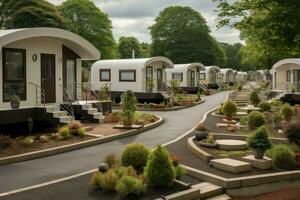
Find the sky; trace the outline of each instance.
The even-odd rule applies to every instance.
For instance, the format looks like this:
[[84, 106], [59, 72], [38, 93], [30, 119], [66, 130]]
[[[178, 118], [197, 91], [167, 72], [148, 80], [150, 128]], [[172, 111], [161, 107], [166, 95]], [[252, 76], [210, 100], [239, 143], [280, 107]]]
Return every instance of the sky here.
[[[114, 36], [117, 40], [121, 36], [131, 36], [136, 37], [139, 41], [144, 42], [151, 42], [151, 39], [148, 28], [150, 26], [154, 23], [154, 20], [158, 15], [160, 11], [169, 6], [176, 5], [189, 6], [201, 13], [205, 18], [211, 30], [212, 35], [219, 41], [222, 42], [232, 43], [241, 42], [239, 38], [239, 31], [236, 30], [230, 27], [226, 27], [219, 29], [216, 28], [217, 21], [216, 23], [217, 14], [214, 10], [216, 9], [216, 3], [211, 0], [93, 0], [96, 5], [103, 11], [109, 15], [112, 22], [113, 28], [113, 32]], [[65, 0], [47, 0], [56, 5], [60, 4]]]

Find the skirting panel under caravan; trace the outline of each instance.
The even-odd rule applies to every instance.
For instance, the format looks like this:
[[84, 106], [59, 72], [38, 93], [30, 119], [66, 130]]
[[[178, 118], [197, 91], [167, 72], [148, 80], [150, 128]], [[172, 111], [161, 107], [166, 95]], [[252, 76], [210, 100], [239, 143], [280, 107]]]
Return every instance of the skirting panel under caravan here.
[[[134, 92], [135, 96], [137, 99], [139, 103], [143, 103], [147, 102], [148, 103], [159, 103], [163, 102], [164, 98], [164, 96], [160, 93], [150, 93]], [[119, 103], [121, 100], [121, 95], [125, 92], [117, 91], [112, 91], [111, 94], [111, 98], [117, 103]]]

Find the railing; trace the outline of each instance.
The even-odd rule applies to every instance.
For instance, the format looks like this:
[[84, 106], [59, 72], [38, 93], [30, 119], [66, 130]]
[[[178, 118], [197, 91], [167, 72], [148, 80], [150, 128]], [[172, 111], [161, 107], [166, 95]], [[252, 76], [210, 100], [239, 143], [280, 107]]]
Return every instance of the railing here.
[[43, 106], [44, 110], [44, 119], [45, 117], [46, 108], [45, 110], [46, 95], [46, 91], [40, 86], [34, 83], [30, 82], [28, 82], [28, 84], [34, 87], [35, 93], [35, 100], [36, 106], [37, 108], [40, 103]]
[[167, 85], [167, 83], [163, 82], [161, 82], [161, 91], [166, 91], [164, 92], [168, 95], [173, 95], [174, 93], [173, 88]]
[[283, 92], [284, 93], [300, 93], [300, 82], [276, 82], [275, 85], [274, 90]]
[[65, 86], [60, 85], [61, 89], [62, 87], [63, 97], [63, 102], [64, 102], [62, 106], [60, 107], [69, 114], [74, 118], [75, 118], [74, 110], [73, 107], [72, 103], [73, 101], [72, 97], [69, 92], [69, 88], [63, 87]]

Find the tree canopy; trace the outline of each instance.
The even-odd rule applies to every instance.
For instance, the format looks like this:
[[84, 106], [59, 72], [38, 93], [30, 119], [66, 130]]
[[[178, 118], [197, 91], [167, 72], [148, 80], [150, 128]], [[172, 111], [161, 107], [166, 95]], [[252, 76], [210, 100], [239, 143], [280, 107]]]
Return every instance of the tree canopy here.
[[180, 63], [201, 62], [206, 65], [212, 65], [221, 61], [220, 56], [224, 55], [215, 41], [215, 39], [210, 36], [210, 31], [205, 19], [201, 15], [201, 14], [189, 7], [175, 6], [171, 6], [163, 10], [155, 20], [155, 23], [150, 28], [152, 40], [152, 56], [165, 56], [171, 59], [175, 63]]
[[219, 15], [218, 22], [219, 27], [230, 25], [240, 30], [242, 39], [246, 41], [246, 46], [242, 49], [243, 55], [243, 61], [255, 64], [257, 68], [269, 68], [281, 58], [300, 56], [300, 1], [296, 0], [242, 0], [230, 2], [225, 0], [214, 0], [219, 3], [218, 8]]
[[0, 0], [0, 27], [3, 29], [24, 28], [33, 27], [53, 27], [64, 28], [64, 19], [59, 13], [55, 6], [48, 2], [44, 0]]
[[118, 51], [120, 58], [132, 58], [134, 50], [135, 58], [140, 58], [141, 56], [141, 50], [139, 42], [135, 37], [124, 37], [124, 36], [119, 38], [118, 47]]
[[112, 32], [112, 24], [107, 14], [101, 11], [92, 1], [88, 0], [67, 0], [58, 7], [60, 14], [65, 17], [67, 24], [67, 29], [81, 36], [86, 39], [94, 45], [102, 54], [102, 58], [106, 59], [114, 57], [115, 43]]

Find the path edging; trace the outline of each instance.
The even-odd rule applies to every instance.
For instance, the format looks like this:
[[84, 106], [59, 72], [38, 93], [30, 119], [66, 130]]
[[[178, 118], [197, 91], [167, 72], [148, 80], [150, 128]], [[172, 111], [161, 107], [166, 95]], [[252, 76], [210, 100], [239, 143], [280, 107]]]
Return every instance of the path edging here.
[[140, 129], [130, 130], [122, 133], [95, 139], [84, 141], [78, 143], [61, 146], [44, 150], [36, 151], [18, 155], [1, 158], [0, 159], [0, 166], [13, 163], [18, 162], [49, 156], [57, 154], [71, 151], [91, 146], [99, 144], [108, 142], [122, 138], [130, 136], [139, 134], [145, 131], [155, 128], [160, 125], [164, 123], [164, 119], [161, 116], [154, 114], [159, 120], [153, 123], [146, 125]]
[[192, 153], [196, 156], [203, 161], [208, 162], [212, 159], [215, 157], [210, 154], [206, 152], [201, 149], [196, 145], [195, 145], [194, 141], [193, 141], [195, 137], [194, 136], [189, 138], [188, 138], [187, 142], [187, 146], [191, 153]]

